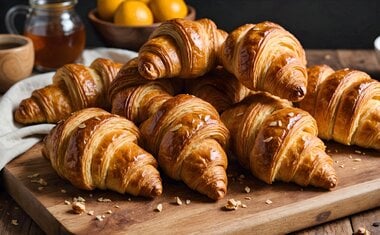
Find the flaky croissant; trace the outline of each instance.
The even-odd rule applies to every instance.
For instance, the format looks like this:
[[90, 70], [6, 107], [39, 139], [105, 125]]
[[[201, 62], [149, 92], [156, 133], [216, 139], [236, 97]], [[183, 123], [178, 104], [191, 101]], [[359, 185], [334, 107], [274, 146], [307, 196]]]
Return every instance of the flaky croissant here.
[[271, 22], [263, 22], [256, 24], [247, 24], [239, 27], [229, 34], [220, 51], [220, 59], [225, 69], [232, 73], [247, 87], [253, 90], [267, 91], [275, 95], [295, 102], [303, 99], [306, 93], [307, 79], [305, 52], [298, 40], [290, 33], [280, 26]]
[[139, 49], [139, 62], [138, 66], [141, 75], [147, 79], [152, 80], [171, 77], [192, 78], [199, 77], [212, 69], [218, 64], [217, 55], [221, 45], [227, 36], [227, 33], [217, 28], [214, 22], [206, 18], [195, 21], [183, 19], [175, 19], [162, 23], [151, 35], [149, 40]]
[[186, 80], [185, 83], [185, 88], [186, 92], [202, 99], [212, 104], [216, 109], [220, 113], [231, 107], [242, 100], [252, 92], [240, 83], [233, 74], [231, 74], [221, 67], [218, 68], [208, 73], [203, 76], [196, 79]]
[[216, 200], [224, 197], [227, 191], [227, 177], [226, 173], [227, 159], [225, 149], [229, 139], [229, 132], [220, 119], [218, 113], [212, 105], [191, 95], [181, 95], [173, 96], [173, 86], [164, 79], [148, 82], [138, 74], [136, 62], [132, 61], [125, 65], [111, 86], [110, 95], [113, 106], [113, 110], [124, 114], [133, 121], [142, 122], [140, 127], [147, 149], [156, 157], [161, 168], [171, 178], [184, 181], [189, 187]]
[[58, 69], [53, 77], [53, 84], [47, 86], [43, 88], [33, 91], [31, 97], [23, 100], [15, 112], [14, 117], [17, 122], [24, 124], [42, 123], [46, 122], [51, 123], [55, 123], [65, 118], [72, 112], [88, 107], [95, 107], [108, 108], [106, 92], [110, 83], [114, 78], [122, 65], [108, 59], [98, 58], [88, 67], [80, 64], [68, 64]]
[[311, 185], [328, 189], [336, 186], [337, 182], [337, 177], [333, 165], [333, 161], [331, 157], [326, 154], [324, 144], [317, 136], [318, 129], [315, 121], [312, 116], [305, 111], [292, 107], [290, 102], [281, 99], [263, 92], [253, 94], [222, 114], [222, 119], [230, 131], [232, 141], [231, 145], [238, 159], [242, 166], [249, 168], [253, 175], [269, 184], [276, 180], [287, 182], [294, 182], [302, 186]]
[[348, 69], [343, 69], [336, 71], [326, 65], [318, 65], [308, 68], [308, 74], [309, 84], [307, 90], [307, 95], [303, 101], [299, 103], [300, 108], [304, 109], [314, 116], [317, 122], [319, 130], [319, 136], [324, 139], [328, 140], [332, 139], [346, 145], [356, 145], [367, 148], [372, 148], [380, 150], [380, 83], [364, 72]]
[[112, 106], [112, 113], [123, 116], [137, 124], [139, 124], [154, 114], [163, 103], [174, 96], [182, 87], [181, 82], [173, 79], [167, 80], [160, 79], [155, 81], [146, 80], [138, 73], [138, 62], [137, 58], [133, 58], [124, 65], [120, 70], [114, 81], [111, 84], [108, 93], [108, 99]]
[[47, 136], [44, 140], [44, 146], [43, 153], [51, 162], [52, 167], [55, 169], [59, 176], [68, 180], [75, 186], [81, 189], [90, 190], [96, 188], [113, 190], [118, 192], [149, 197], [157, 196], [162, 193], [162, 185], [160, 176], [157, 168], [157, 162], [153, 156], [141, 148], [138, 144], [140, 133], [136, 126], [130, 121], [117, 115], [111, 114], [99, 108], [87, 108], [82, 110], [75, 112], [64, 121], [57, 124]]

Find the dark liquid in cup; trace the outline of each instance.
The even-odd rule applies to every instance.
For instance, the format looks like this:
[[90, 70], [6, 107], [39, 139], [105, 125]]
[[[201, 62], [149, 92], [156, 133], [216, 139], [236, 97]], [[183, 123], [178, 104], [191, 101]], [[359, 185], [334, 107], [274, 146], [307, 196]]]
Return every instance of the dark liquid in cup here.
[[9, 49], [15, 48], [21, 46], [21, 44], [12, 42], [7, 42], [1, 43], [0, 41], [0, 50]]

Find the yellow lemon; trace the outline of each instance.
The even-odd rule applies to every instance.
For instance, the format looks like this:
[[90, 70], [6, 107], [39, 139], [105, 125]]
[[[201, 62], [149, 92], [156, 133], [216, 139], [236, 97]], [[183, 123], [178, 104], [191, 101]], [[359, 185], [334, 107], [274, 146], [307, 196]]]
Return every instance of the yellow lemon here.
[[150, 0], [149, 5], [156, 21], [160, 22], [168, 20], [175, 18], [183, 18], [187, 15], [187, 11], [188, 11], [186, 3], [182, 0]]
[[123, 1], [124, 0], [98, 0], [97, 3], [97, 10], [100, 18], [107, 21], [113, 21], [113, 19], [115, 12], [118, 7]]
[[134, 1], [130, 0], [132, 1], [124, 1], [118, 8], [115, 13], [114, 19], [114, 23], [119, 25], [132, 26], [140, 26], [149, 25], [153, 23], [153, 16], [151, 11], [147, 5], [144, 2], [135, 0]]

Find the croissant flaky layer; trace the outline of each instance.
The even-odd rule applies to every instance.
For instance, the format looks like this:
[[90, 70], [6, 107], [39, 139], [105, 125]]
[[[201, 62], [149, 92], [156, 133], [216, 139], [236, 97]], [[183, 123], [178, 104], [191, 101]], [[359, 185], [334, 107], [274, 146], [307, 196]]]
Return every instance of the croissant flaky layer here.
[[147, 79], [154, 80], [160, 78], [176, 77], [187, 78], [194, 78], [202, 75], [214, 68], [218, 64], [217, 55], [221, 45], [227, 36], [227, 33], [217, 28], [214, 22], [209, 19], [202, 19], [194, 21], [183, 19], [174, 19], [162, 23], [151, 35], [149, 40], [139, 49], [139, 70], [142, 76]]
[[319, 132], [320, 137], [328, 140], [332, 139], [346, 145], [353, 145], [380, 150], [380, 83], [372, 78], [367, 74], [360, 71], [349, 69], [343, 69], [336, 71], [326, 65], [317, 65], [312, 67], [308, 68], [308, 74], [309, 84], [307, 90], [308, 94], [303, 101], [299, 103], [300, 108], [304, 109], [314, 116], [318, 124]]
[[157, 162], [153, 156], [141, 148], [138, 144], [140, 133], [138, 129], [131, 121], [98, 108], [88, 108], [73, 113], [65, 121], [58, 123], [44, 140], [44, 146], [43, 153], [51, 162], [52, 166], [62, 178], [69, 180], [75, 186], [82, 189], [91, 190], [95, 188], [104, 189], [110, 189], [118, 192], [149, 197], [157, 196], [162, 193], [162, 185], [160, 176], [157, 167]]
[[88, 107], [98, 107], [107, 108], [111, 105], [107, 104], [106, 93], [110, 83], [114, 79], [122, 64], [116, 63], [108, 59], [98, 58], [88, 67], [80, 64], [68, 64], [58, 69], [53, 78], [53, 84], [47, 86], [43, 88], [33, 91], [31, 97], [22, 101], [16, 110], [14, 116], [16, 121], [23, 124], [44, 123], [44, 122], [55, 123], [65, 118], [75, 111]]
[[247, 24], [239, 27], [229, 34], [220, 51], [220, 59], [225, 69], [234, 74], [244, 85], [253, 90], [267, 91], [278, 96], [295, 102], [303, 99], [306, 93], [307, 79], [305, 52], [298, 40], [290, 33], [280, 26], [271, 22], [263, 22], [256, 24]]
[[290, 102], [278, 98], [267, 93], [257, 93], [248, 97], [230, 109], [226, 110], [222, 115], [222, 119], [230, 131], [232, 140], [232, 147], [241, 165], [249, 168], [254, 175], [267, 183], [271, 183], [276, 180], [288, 182], [294, 182], [303, 186], [311, 185], [328, 189], [336, 186], [337, 182], [337, 177], [333, 165], [333, 160], [325, 153], [325, 145], [317, 136], [318, 131], [316, 123], [312, 116], [300, 109], [292, 107]]
[[178, 180], [183, 180], [189, 187], [202, 193], [213, 199], [219, 199], [224, 197], [227, 191], [227, 178], [226, 174], [227, 162], [227, 158], [224, 148], [226, 147], [229, 137], [229, 133], [227, 129], [221, 121], [217, 112], [210, 104], [200, 99], [190, 95], [178, 95], [164, 103], [159, 110], [159, 111], [142, 123], [141, 128], [141, 132], [149, 149], [155, 154], [161, 167], [166, 174], [172, 178]]
[[162, 170], [173, 179], [184, 181], [189, 187], [216, 200], [224, 197], [227, 191], [227, 177], [226, 173], [227, 161], [225, 150], [229, 137], [229, 132], [221, 121], [218, 113], [212, 105], [191, 95], [175, 95], [181, 86], [172, 79], [160, 79], [153, 81], [146, 80], [139, 73], [137, 67], [137, 60], [133, 59], [122, 68], [117, 77], [112, 83], [109, 93], [109, 97], [112, 104], [112, 111], [124, 116], [137, 123], [141, 123], [141, 133], [144, 138], [147, 149], [155, 155]]
[[231, 74], [224, 69], [218, 66], [218, 68], [210, 72], [199, 78], [185, 81], [185, 88], [187, 92], [208, 102], [214, 106], [219, 113], [221, 113], [227, 109], [231, 107], [242, 100], [252, 92], [237, 80], [233, 74]]

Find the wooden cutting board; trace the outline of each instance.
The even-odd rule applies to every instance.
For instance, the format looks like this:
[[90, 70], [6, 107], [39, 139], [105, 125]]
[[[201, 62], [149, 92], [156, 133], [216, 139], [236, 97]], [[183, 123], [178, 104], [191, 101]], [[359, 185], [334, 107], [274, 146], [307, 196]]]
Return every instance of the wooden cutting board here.
[[[102, 191], [98, 190], [91, 192], [76, 189], [67, 182], [59, 178], [48, 162], [41, 154], [41, 143], [37, 145], [7, 165], [3, 171], [4, 187], [15, 200], [39, 225], [47, 234], [64, 234], [68, 233], [83, 234], [93, 233], [110, 234], [150, 234], [154, 233], [169, 234], [178, 234], [201, 233], [207, 234], [220, 233], [249, 233], [266, 234], [285, 233], [322, 223], [372, 208], [380, 206], [380, 152], [353, 147], [348, 147], [334, 143], [327, 143], [328, 151], [333, 157], [339, 180], [339, 185], [331, 192], [310, 187], [302, 188], [294, 184], [278, 183], [267, 185], [255, 179], [246, 171], [233, 162], [229, 166], [229, 180], [228, 193], [225, 199], [215, 202], [189, 189], [182, 183], [163, 177], [164, 183], [164, 191], [163, 195], [153, 200], [123, 195], [109, 191]], [[72, 202], [74, 197], [81, 197], [85, 199], [86, 210], [95, 212], [91, 216], [86, 213], [74, 214], [70, 205], [65, 205], [65, 200]], [[239, 200], [248, 207], [230, 211], [223, 209], [228, 199]], [[163, 208], [161, 212], [154, 211], [158, 204], [162, 204]], [[183, 201], [182, 206], [176, 203], [175, 197], [179, 197]], [[47, 182], [46, 187], [37, 182], [40, 178]], [[110, 202], [99, 201], [99, 198], [110, 199]], [[101, 221], [95, 218], [101, 215], [105, 218]], [[250, 188], [249, 194], [245, 190], [246, 186]], [[190, 204], [185, 204], [186, 200], [190, 200]]]

